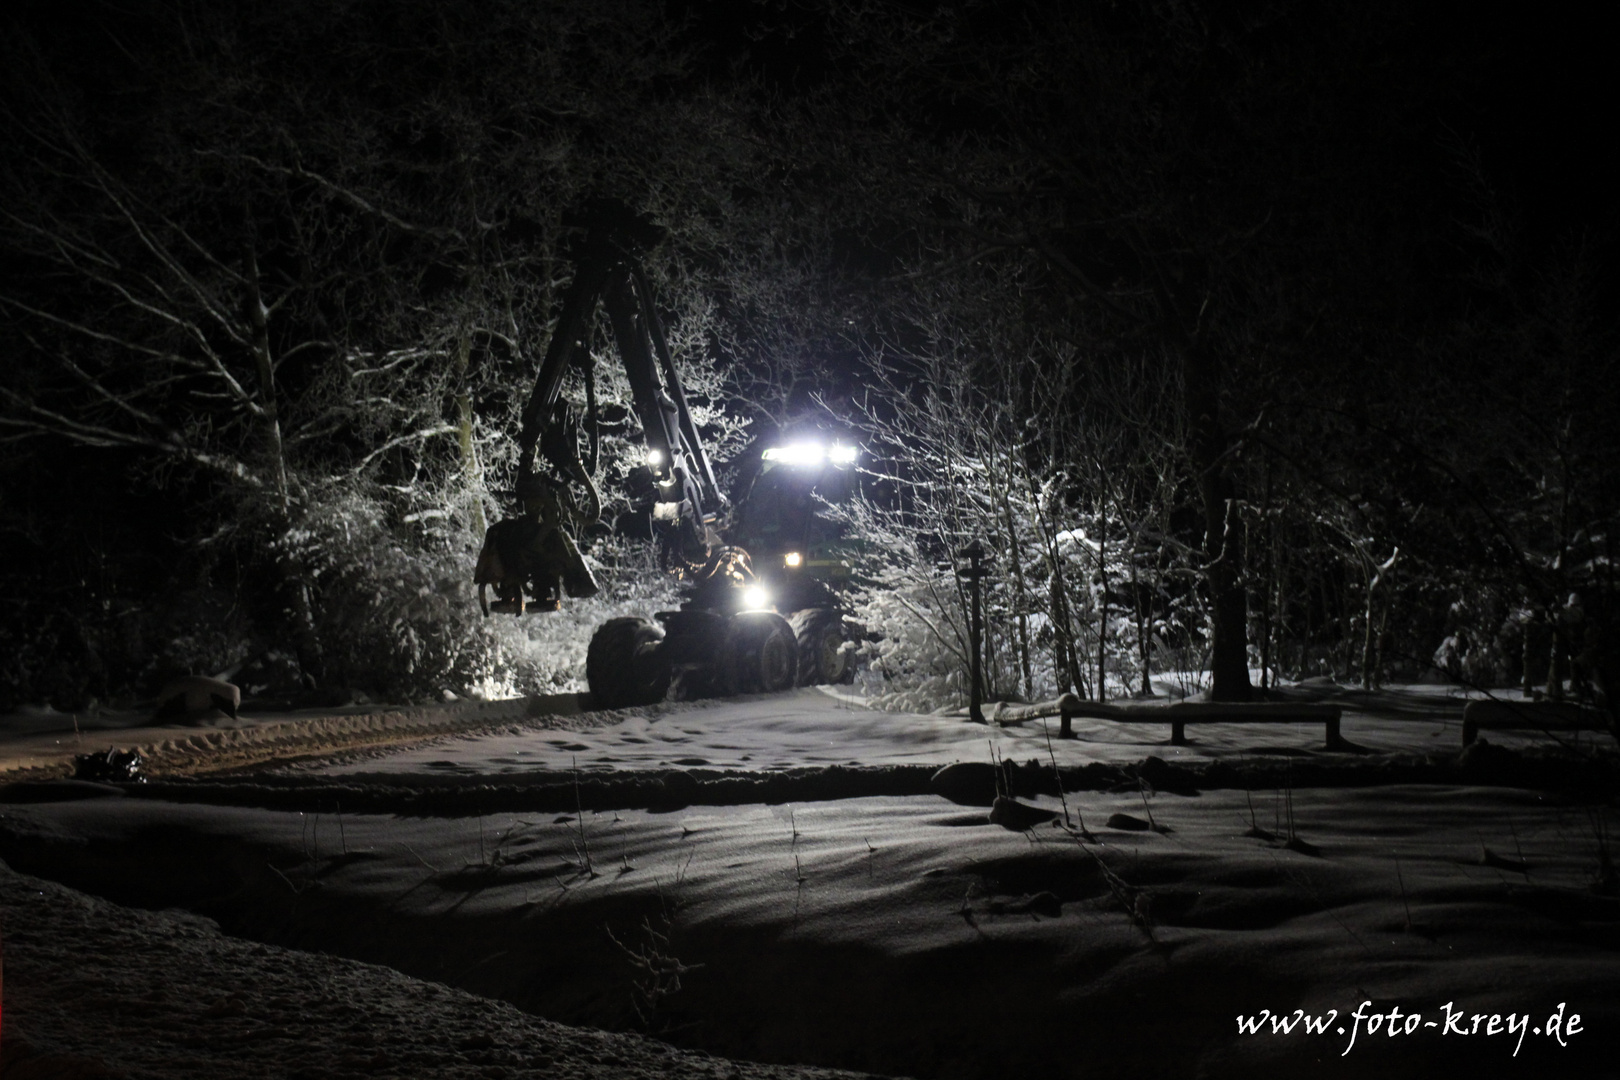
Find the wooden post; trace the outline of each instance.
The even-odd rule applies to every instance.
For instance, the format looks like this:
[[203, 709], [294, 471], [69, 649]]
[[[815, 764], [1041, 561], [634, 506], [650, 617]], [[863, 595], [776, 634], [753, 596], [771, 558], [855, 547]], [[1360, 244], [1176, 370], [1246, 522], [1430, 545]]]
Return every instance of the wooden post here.
[[1058, 700], [1060, 719], [1060, 728], [1059, 737], [1063, 739], [1071, 739], [1075, 737], [1072, 728], [1072, 718], [1078, 710], [1079, 704], [1079, 697], [1072, 693], [1065, 693]]

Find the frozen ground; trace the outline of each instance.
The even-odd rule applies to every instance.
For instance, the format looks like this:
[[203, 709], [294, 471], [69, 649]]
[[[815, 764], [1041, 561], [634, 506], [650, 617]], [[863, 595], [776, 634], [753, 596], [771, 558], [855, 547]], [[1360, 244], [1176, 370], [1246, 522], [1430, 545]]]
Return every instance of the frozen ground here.
[[728, 1080], [836, 1080], [845, 1074], [825, 1070], [757, 1066], [679, 1051], [653, 1039], [566, 1027], [471, 994], [374, 965], [224, 936], [213, 921], [180, 911], [143, 912], [0, 868], [0, 911], [4, 918], [7, 981], [0, 1072], [8, 1080], [138, 1080], [205, 1080], [289, 1077], [311, 1080], [342, 1077], [482, 1078], [542, 1076], [567, 1080], [623, 1080], [674, 1076]]
[[[414, 728], [404, 749], [354, 745], [337, 758], [200, 778], [202, 759], [141, 790], [19, 784], [0, 795], [0, 854], [11, 867], [131, 906], [196, 910], [234, 937], [190, 916], [142, 913], [3, 874], [7, 1031], [131, 1075], [222, 1075], [224, 1062], [282, 1062], [254, 1075], [558, 1075], [564, 1068], [728, 1076], [729, 1062], [678, 1056], [657, 1043], [604, 1037], [534, 1019], [649, 1034], [732, 1058], [931, 1077], [1074, 1076], [1474, 1076], [1615, 1075], [1620, 1058], [1620, 902], [1611, 895], [1612, 772], [1535, 750], [1538, 737], [1489, 733], [1490, 743], [1459, 757], [1460, 703], [1430, 689], [1341, 698], [1353, 753], [1325, 753], [1320, 725], [1192, 727], [1190, 746], [1168, 746], [1168, 729], [1077, 721], [1078, 740], [1048, 743], [1039, 723], [994, 730], [954, 718], [875, 713], [820, 692], [561, 717], [495, 704], [456, 722], [478, 730], [457, 737]], [[987, 808], [945, 798], [928, 778], [941, 764], [968, 763], [958, 800], [989, 801], [992, 755], [1008, 760], [1022, 805], [1058, 816], [1027, 828], [990, 825]], [[156, 1025], [173, 1062], [196, 1060], [189, 1073], [135, 1053], [127, 1033]], [[1291, 1033], [1241, 1034], [1238, 1017], [1285, 1016]], [[1562, 1042], [1543, 1029], [1559, 1004], [1582, 1021]], [[1389, 1010], [1422, 1014], [1410, 1034], [1386, 1035]], [[1306, 1035], [1294, 1012], [1330, 1018], [1325, 1033]]]
[[[330, 776], [422, 774], [508, 776], [538, 769], [596, 771], [684, 768], [771, 770], [840, 765], [857, 766], [942, 765], [957, 761], [988, 761], [991, 752], [1014, 761], [1055, 756], [1060, 765], [1137, 762], [1152, 754], [1173, 762], [1197, 762], [1252, 753], [1305, 752], [1323, 748], [1323, 724], [1214, 724], [1189, 729], [1189, 745], [1171, 746], [1169, 725], [1124, 725], [1105, 720], [1075, 719], [1076, 740], [1056, 740], [1058, 718], [992, 727], [965, 722], [963, 717], [871, 711], [852, 696], [819, 687], [774, 697], [675, 705], [632, 712], [610, 723], [540, 737], [516, 726], [479, 737], [445, 741], [320, 769]], [[1385, 703], [1376, 714], [1354, 707], [1343, 723], [1343, 737], [1370, 750], [1420, 752], [1460, 749], [1462, 702], [1441, 695], [1402, 690], [1379, 695]], [[1532, 743], [1531, 736], [1509, 733], [1494, 741]]]
[[[941, 762], [978, 757], [987, 729], [962, 723], [961, 718], [872, 711], [854, 694], [825, 687], [775, 699], [672, 705], [607, 714], [585, 712], [583, 696], [570, 694], [502, 701], [461, 700], [426, 706], [353, 705], [337, 709], [246, 711], [234, 719], [220, 713], [190, 722], [155, 722], [147, 712], [104, 710], [75, 715], [42, 708], [0, 716], [0, 779], [32, 779], [68, 774], [75, 755], [115, 747], [141, 750], [150, 774], [168, 776], [213, 773], [305, 758], [363, 754], [368, 745], [389, 758], [379, 771], [399, 774], [422, 768], [515, 773], [538, 766], [635, 769], [697, 766], [754, 769], [849, 763], [866, 765]], [[1458, 746], [1465, 695], [1453, 687], [1429, 684], [1391, 687], [1371, 692], [1305, 684], [1275, 692], [1283, 700], [1339, 702], [1346, 707], [1345, 738], [1376, 751], [1428, 752]], [[1063, 761], [1135, 761], [1146, 753], [1191, 760], [1263, 750], [1309, 749], [1321, 746], [1321, 726], [1212, 725], [1194, 729], [1188, 747], [1168, 746], [1168, 726], [1133, 727], [1082, 718], [1074, 722], [1078, 741], [1058, 747]], [[1034, 721], [997, 730], [1009, 747], [1044, 751], [1045, 727]], [[1533, 733], [1492, 733], [1491, 741], [1513, 748], [1546, 741]], [[442, 737], [503, 730], [518, 737], [449, 744]], [[1157, 682], [1161, 704], [1169, 704], [1189, 680], [1168, 677]], [[529, 739], [538, 728], [578, 732], [578, 738]], [[703, 718], [698, 731], [683, 730], [681, 714], [695, 709]], [[425, 743], [444, 746], [406, 755], [399, 748]], [[335, 772], [364, 771], [351, 765]]]
[[177, 775], [233, 769], [373, 745], [396, 746], [541, 714], [554, 726], [565, 727], [581, 712], [578, 695], [560, 694], [535, 699], [487, 702], [464, 700], [429, 706], [349, 706], [337, 709], [246, 711], [234, 719], [219, 712], [189, 721], [155, 721], [149, 711], [100, 710], [72, 715], [43, 707], [0, 717], [0, 776], [11, 780], [71, 775], [74, 756], [114, 748], [139, 750], [150, 774]]

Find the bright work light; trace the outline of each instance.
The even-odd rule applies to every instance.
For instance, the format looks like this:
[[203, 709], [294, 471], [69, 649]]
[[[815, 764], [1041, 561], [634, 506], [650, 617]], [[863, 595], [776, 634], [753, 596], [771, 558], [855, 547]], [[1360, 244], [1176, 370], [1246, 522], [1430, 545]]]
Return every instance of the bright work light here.
[[756, 585], [745, 589], [743, 594], [744, 610], [759, 610], [767, 607], [770, 601], [769, 593], [763, 587]]
[[857, 447], [836, 443], [830, 447], [814, 442], [804, 442], [766, 449], [761, 456], [765, 462], [794, 466], [818, 466], [828, 461], [839, 466], [852, 464], [857, 458]]
[[796, 551], [787, 553], [784, 558], [784, 565], [791, 568], [801, 566], [803, 561], [802, 553]]
[[647, 461], [649, 465], [655, 469], [663, 465], [664, 461], [664, 456], [661, 450], [654, 448], [647, 451]]
[[818, 443], [799, 443], [786, 446], [770, 448], [764, 451], [762, 456], [765, 461], [800, 466], [821, 464], [825, 456], [825, 449]]

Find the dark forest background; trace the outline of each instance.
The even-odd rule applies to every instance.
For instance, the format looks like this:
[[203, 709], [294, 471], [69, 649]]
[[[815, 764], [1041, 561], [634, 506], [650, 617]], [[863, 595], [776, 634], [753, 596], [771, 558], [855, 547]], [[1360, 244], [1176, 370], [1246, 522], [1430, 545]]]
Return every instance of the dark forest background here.
[[[955, 552], [976, 536], [991, 550], [989, 668], [998, 695], [1143, 693], [1150, 673], [1194, 673], [1224, 699], [1313, 675], [1366, 685], [1440, 671], [1461, 682], [1603, 699], [1620, 678], [1620, 603], [1612, 567], [1617, 498], [1614, 224], [1604, 147], [1615, 127], [1596, 27], [1511, 9], [1381, 2], [910, 3], [791, 0], [187, 3], [14, 3], [0, 27], [0, 706], [133, 704], [177, 673], [228, 673], [259, 694], [412, 697], [572, 685], [590, 618], [661, 595], [646, 553], [612, 536], [593, 542], [608, 592], [579, 618], [518, 627], [477, 617], [471, 562], [512, 481], [516, 419], [568, 280], [561, 212], [591, 195], [621, 198], [671, 230], [649, 264], [707, 436], [727, 460], [752, 440], [811, 426], [855, 434], [864, 448], [858, 492], [836, 506], [857, 560], [869, 687], [891, 705], [923, 707], [960, 692], [967, 648]], [[605, 373], [609, 489], [636, 446], [622, 386]]]

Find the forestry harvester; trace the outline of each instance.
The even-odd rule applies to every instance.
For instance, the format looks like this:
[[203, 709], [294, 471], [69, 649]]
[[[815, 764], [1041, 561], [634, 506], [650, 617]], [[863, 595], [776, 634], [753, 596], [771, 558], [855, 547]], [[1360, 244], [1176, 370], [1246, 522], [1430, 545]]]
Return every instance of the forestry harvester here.
[[[588, 342], [598, 307], [607, 313], [645, 442], [645, 464], [631, 471], [628, 484], [632, 510], [615, 520], [620, 531], [652, 537], [685, 586], [681, 610], [611, 619], [595, 631], [587, 653], [587, 680], [597, 707], [613, 708], [661, 701], [677, 676], [691, 693], [774, 692], [794, 686], [845, 679], [857, 628], [849, 625], [834, 586], [848, 575], [847, 564], [827, 554], [833, 533], [813, 509], [816, 488], [845, 483], [857, 449], [843, 442], [797, 441], [751, 453], [731, 499], [720, 491], [667, 343], [640, 258], [663, 239], [664, 229], [618, 203], [599, 199], [564, 221], [581, 230], [571, 252], [574, 273], [556, 329], [522, 413], [515, 512], [488, 529], [475, 575], [484, 612], [556, 611], [563, 596], [588, 597], [598, 588], [575, 543], [574, 530], [594, 527], [602, 517], [602, 499], [592, 477], [600, 444], [593, 368]], [[560, 391], [571, 366], [585, 373], [589, 469], [579, 456], [579, 421]], [[585, 490], [585, 506], [579, 506], [570, 484]]]

